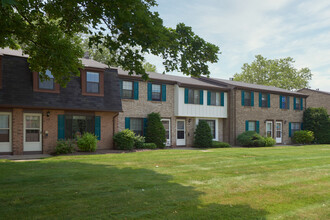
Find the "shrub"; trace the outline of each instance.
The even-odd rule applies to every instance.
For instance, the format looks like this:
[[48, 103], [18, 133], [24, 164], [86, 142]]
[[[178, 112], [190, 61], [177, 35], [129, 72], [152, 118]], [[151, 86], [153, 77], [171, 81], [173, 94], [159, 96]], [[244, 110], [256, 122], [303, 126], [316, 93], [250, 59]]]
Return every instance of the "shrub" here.
[[266, 144], [265, 138], [260, 135], [256, 133], [257, 134], [255, 134], [252, 136], [253, 146], [258, 147], [264, 147]]
[[82, 151], [89, 152], [95, 152], [97, 148], [97, 142], [98, 142], [97, 138], [98, 137], [93, 134], [87, 132], [83, 134], [82, 137], [78, 138], [77, 143], [78, 148]]
[[143, 145], [143, 149], [156, 149], [157, 147], [158, 146], [154, 143], [144, 143]]
[[242, 146], [248, 147], [250, 146], [254, 146], [254, 143], [252, 139], [253, 135], [258, 134], [254, 131], [248, 131], [244, 132], [237, 137], [237, 139], [238, 143]]
[[136, 149], [140, 149], [144, 148], [145, 138], [142, 136], [138, 135], [136, 136], [135, 137], [134, 142], [134, 146]]
[[268, 147], [274, 146], [276, 143], [275, 139], [274, 139], [271, 137], [264, 137], [265, 142], [265, 146]]
[[207, 122], [202, 120], [200, 120], [197, 126], [194, 135], [195, 133], [194, 140], [194, 145], [197, 147], [205, 148], [208, 147], [212, 147], [212, 141], [213, 137], [211, 133], [211, 129]]
[[60, 154], [64, 154], [73, 153], [74, 152], [75, 144], [72, 140], [59, 140], [56, 145], [55, 152], [58, 156]]
[[147, 124], [146, 128], [145, 141], [149, 143], [155, 143], [158, 148], [164, 148], [165, 146], [166, 139], [165, 135], [165, 129], [161, 121], [161, 118], [159, 113], [149, 113], [147, 119]]
[[308, 108], [304, 111], [303, 118], [303, 122], [304, 128], [305, 130], [312, 131], [314, 134], [315, 139], [315, 143], [322, 144], [329, 144], [330, 142], [330, 119], [326, 109], [324, 108]]
[[134, 132], [128, 129], [121, 131], [115, 134], [114, 137], [114, 142], [117, 149], [124, 150], [132, 150], [134, 146], [136, 137]]
[[230, 148], [231, 146], [229, 143], [216, 141], [212, 141], [212, 148]]
[[298, 131], [294, 132], [293, 138], [293, 142], [299, 144], [310, 144], [314, 139], [314, 135], [312, 131], [302, 130], [300, 131]]

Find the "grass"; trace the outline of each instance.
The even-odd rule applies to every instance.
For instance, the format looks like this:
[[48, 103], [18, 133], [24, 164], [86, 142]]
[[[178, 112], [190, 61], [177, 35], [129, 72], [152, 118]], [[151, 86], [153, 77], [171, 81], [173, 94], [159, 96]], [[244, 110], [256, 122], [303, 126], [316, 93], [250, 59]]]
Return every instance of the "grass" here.
[[162, 150], [123, 154], [55, 157], [37, 161], [24, 162], [0, 161], [0, 219], [190, 219], [330, 219], [330, 145], [325, 145], [312, 146], [260, 148], [241, 148], [194, 150]]

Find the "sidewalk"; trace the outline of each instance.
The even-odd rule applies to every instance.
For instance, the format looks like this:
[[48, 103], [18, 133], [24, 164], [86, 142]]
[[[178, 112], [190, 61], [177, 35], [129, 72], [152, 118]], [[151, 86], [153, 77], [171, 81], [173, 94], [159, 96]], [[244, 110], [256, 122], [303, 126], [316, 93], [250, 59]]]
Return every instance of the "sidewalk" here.
[[30, 160], [39, 160], [45, 158], [51, 157], [51, 155], [47, 154], [34, 154], [32, 155], [0, 155], [0, 159], [17, 160], [23, 161]]

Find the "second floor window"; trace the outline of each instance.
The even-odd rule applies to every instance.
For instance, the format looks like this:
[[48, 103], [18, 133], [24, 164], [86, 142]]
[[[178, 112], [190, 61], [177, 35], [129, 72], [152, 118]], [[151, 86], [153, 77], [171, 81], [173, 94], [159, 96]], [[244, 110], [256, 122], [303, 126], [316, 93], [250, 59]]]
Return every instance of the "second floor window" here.
[[300, 110], [301, 108], [300, 98], [295, 98], [295, 109]]
[[261, 96], [261, 100], [262, 104], [261, 102], [261, 107], [267, 107], [268, 105], [268, 95], [264, 93], [263, 92]]
[[289, 101], [289, 96], [280, 96], [280, 108], [283, 109], [289, 109], [289, 104], [290, 106]]
[[86, 92], [89, 93], [99, 93], [99, 88], [100, 80], [99, 73], [95, 72], [87, 72], [86, 75]]
[[191, 104], [200, 104], [200, 91], [198, 90], [193, 89], [189, 89], [188, 92], [188, 103]]
[[245, 106], [251, 106], [251, 92], [245, 92], [244, 100]]
[[50, 71], [48, 69], [45, 74], [46, 74], [46, 76], [50, 79], [46, 79], [42, 81], [40, 78], [40, 73], [39, 75], [39, 79], [38, 86], [39, 84], [39, 89], [52, 90], [54, 90], [55, 87], [54, 82], [54, 78]]
[[211, 95], [210, 100], [210, 104], [213, 105], [220, 106], [220, 93], [218, 92], [211, 92], [210, 95]]
[[161, 99], [161, 85], [157, 84], [152, 84], [152, 100], [155, 101], [160, 101]]
[[122, 84], [123, 88], [122, 93], [122, 98], [131, 99], [133, 99], [134, 95], [133, 94], [133, 82], [131, 81], [123, 81], [123, 86]]

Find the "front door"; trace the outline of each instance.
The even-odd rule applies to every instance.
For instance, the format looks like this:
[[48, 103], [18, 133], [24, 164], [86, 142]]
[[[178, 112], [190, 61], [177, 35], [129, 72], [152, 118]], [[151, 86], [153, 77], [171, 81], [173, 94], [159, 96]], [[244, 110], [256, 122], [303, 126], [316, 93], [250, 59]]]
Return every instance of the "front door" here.
[[177, 120], [177, 137], [176, 142], [177, 146], [182, 146], [186, 145], [185, 134], [185, 120]]
[[42, 114], [31, 113], [27, 113], [25, 114], [24, 115], [24, 145], [24, 150], [25, 152], [32, 151], [42, 151]]
[[170, 123], [170, 119], [163, 119], [161, 120], [163, 125], [165, 129], [166, 142], [166, 146], [171, 146], [171, 137], [170, 139], [171, 134]]
[[276, 122], [276, 143], [282, 143], [282, 122]]
[[12, 152], [11, 139], [11, 113], [0, 112], [0, 152], [3, 153], [7, 153]]
[[272, 137], [273, 139], [273, 122], [271, 121], [266, 121], [266, 136], [268, 137]]

